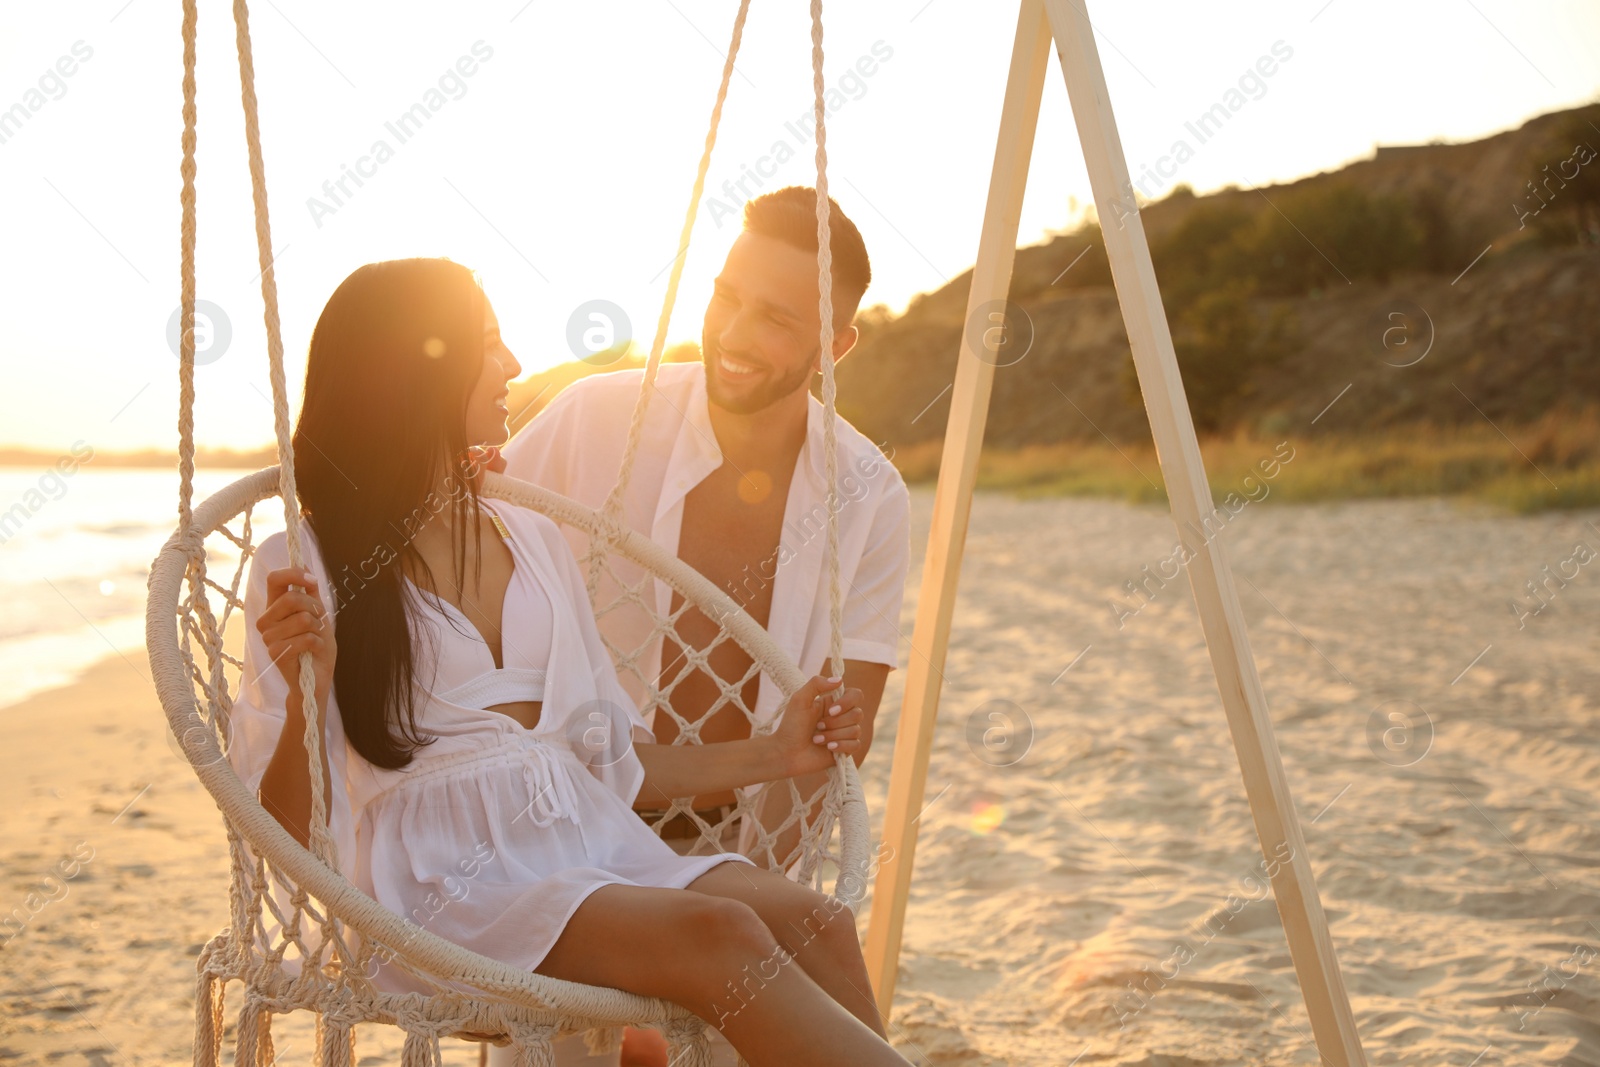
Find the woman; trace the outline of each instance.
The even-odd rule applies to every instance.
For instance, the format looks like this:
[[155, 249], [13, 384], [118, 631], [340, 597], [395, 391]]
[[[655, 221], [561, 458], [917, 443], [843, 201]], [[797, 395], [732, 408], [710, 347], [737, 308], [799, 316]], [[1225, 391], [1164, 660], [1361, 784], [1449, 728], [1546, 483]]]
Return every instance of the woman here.
[[[674, 1000], [713, 1024], [751, 1064], [905, 1064], [883, 1038], [849, 908], [737, 855], [679, 856], [647, 828], [631, 807], [818, 771], [859, 748], [862, 717], [858, 690], [825, 702], [838, 680], [813, 677], [795, 695], [768, 736], [699, 746], [656, 745], [603, 648], [575, 561], [554, 522], [532, 511], [478, 497], [468, 450], [505, 442], [507, 383], [521, 371], [472, 272], [447, 260], [412, 259], [364, 265], [342, 283], [322, 313], [312, 338], [295, 451], [306, 567], [289, 568], [284, 534], [265, 539], [252, 562], [246, 601], [247, 647], [229, 757], [267, 809], [303, 844], [309, 838], [310, 782], [297, 663], [309, 651], [325, 730], [322, 766], [331, 829], [346, 876], [390, 909], [476, 951], [546, 975]], [[396, 964], [380, 959], [373, 978], [385, 989], [424, 989]]]

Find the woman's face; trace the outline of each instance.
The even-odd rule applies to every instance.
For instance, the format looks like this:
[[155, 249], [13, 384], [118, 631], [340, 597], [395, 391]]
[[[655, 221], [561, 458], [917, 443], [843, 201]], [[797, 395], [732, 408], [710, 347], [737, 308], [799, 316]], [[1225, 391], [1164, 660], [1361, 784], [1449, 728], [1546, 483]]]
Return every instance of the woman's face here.
[[485, 299], [484, 308], [483, 365], [480, 375], [469, 397], [466, 416], [466, 434], [469, 445], [499, 446], [508, 440], [507, 421], [509, 414], [506, 404], [509, 382], [521, 373], [520, 365], [501, 339], [498, 321], [490, 304]]

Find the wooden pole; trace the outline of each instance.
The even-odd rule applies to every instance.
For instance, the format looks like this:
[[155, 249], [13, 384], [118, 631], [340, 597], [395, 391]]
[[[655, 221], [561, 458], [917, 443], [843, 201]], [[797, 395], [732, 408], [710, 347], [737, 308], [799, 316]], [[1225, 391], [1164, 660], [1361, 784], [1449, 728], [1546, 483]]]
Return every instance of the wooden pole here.
[[921, 812], [960, 567], [997, 356], [995, 346], [1007, 325], [990, 317], [989, 306], [1005, 299], [1010, 286], [1021, 208], [1048, 63], [1049, 35], [1041, 0], [1022, 0], [987, 202], [953, 389], [893, 760], [871, 916], [864, 951], [880, 1014], [888, 1020], [893, 1000], [903, 920], [911, 882], [918, 821]]
[[1179, 537], [1197, 554], [1186, 566], [1264, 856], [1279, 864], [1271, 883], [1320, 1055], [1332, 1067], [1363, 1067], [1366, 1063], [1318, 894], [1308, 852], [1287, 783], [1234, 582], [1221, 542], [1207, 534], [1215, 509], [1109, 97], [1091, 25], [1078, 0], [1045, 0], [1052, 34], [1056, 42], [1140, 384]]
[[1179, 535], [1192, 551], [1189, 576], [1264, 856], [1277, 863], [1273, 889], [1321, 1058], [1332, 1067], [1365, 1067], [1365, 1061], [1281, 761], [1232, 576], [1219, 542], [1205, 535], [1214, 507], [1092, 31], [1078, 0], [1022, 0], [978, 258], [974, 269], [938, 484], [892, 771], [881, 855], [865, 952], [881, 1015], [890, 1015], [920, 812], [960, 567], [996, 357], [985, 333], [977, 332], [985, 352], [974, 346], [971, 322], [1008, 293], [1020, 212], [1052, 36], [1056, 41], [1140, 383]]

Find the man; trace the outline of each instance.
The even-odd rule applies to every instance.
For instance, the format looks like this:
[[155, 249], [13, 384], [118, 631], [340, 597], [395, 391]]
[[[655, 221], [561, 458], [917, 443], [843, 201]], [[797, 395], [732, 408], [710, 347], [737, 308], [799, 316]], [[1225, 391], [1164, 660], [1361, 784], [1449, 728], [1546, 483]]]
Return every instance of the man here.
[[[807, 389], [825, 358], [842, 359], [859, 339], [852, 320], [870, 279], [870, 263], [859, 231], [830, 198], [835, 343], [830, 354], [820, 352], [815, 189], [795, 186], [763, 195], [745, 204], [742, 231], [728, 253], [703, 320], [701, 363], [662, 363], [623, 504], [624, 521], [720, 586], [769, 633], [805, 675], [824, 670], [829, 651], [830, 614], [823, 406]], [[896, 666], [898, 623], [909, 557], [909, 495], [897, 471], [866, 437], [836, 417], [839, 500], [839, 559], [843, 593], [844, 685], [862, 690], [867, 714], [865, 756], [888, 673]], [[628, 370], [585, 377], [566, 389], [504, 448], [506, 473], [600, 508], [616, 480], [643, 371]], [[648, 678], [671, 685], [671, 709], [708, 743], [749, 736], [749, 722], [737, 708], [722, 704], [716, 679], [697, 669], [686, 671], [685, 649], [711, 649], [708, 663], [716, 677], [736, 682], [750, 670], [751, 658], [731, 640], [715, 644], [719, 624], [694, 608], [683, 614], [667, 636], [653, 635], [648, 612], [620, 609], [600, 616], [601, 633]], [[597, 602], [605, 606], [632, 584], [663, 618], [681, 607], [681, 597], [622, 558], [613, 556]], [[782, 695], [772, 680], [757, 674], [741, 690], [746, 705], [763, 724], [782, 708]], [[696, 825], [681, 814], [662, 829], [662, 836], [682, 851], [698, 839]], [[696, 797], [693, 808], [707, 822], [718, 825], [733, 794]], [[659, 743], [672, 743], [681, 727], [653, 706], [643, 708]], [[618, 672], [642, 705], [646, 692], [633, 670]], [[583, 559], [587, 536], [566, 527], [576, 555]], [[741, 840], [724, 844], [748, 848], [755, 828], [747, 826]], [[660, 798], [640, 798], [636, 806], [666, 808]]]

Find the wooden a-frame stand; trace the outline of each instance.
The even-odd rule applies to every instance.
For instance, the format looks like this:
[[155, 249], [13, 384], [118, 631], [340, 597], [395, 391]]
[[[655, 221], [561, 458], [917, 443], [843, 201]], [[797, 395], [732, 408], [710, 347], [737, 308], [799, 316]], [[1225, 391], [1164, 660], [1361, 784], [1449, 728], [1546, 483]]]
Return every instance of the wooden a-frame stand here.
[[[1052, 40], [1056, 42], [1147, 413], [1178, 531], [1202, 529], [1214, 506], [1091, 27], [1079, 0], [1022, 0], [986, 209], [967, 307], [967, 322], [1008, 296], [1024, 192]], [[988, 345], [988, 331], [963, 330], [894, 755], [883, 837], [886, 858], [878, 867], [865, 952], [880, 1012], [887, 1020], [892, 1005], [901, 937], [960, 566], [997, 355], [974, 349], [973, 336]], [[1217, 539], [1206, 539], [1187, 568], [1263, 853], [1270, 858], [1290, 854], [1272, 879], [1274, 895], [1321, 1057], [1330, 1067], [1362, 1067], [1366, 1064], [1285, 776], [1232, 575]]]

